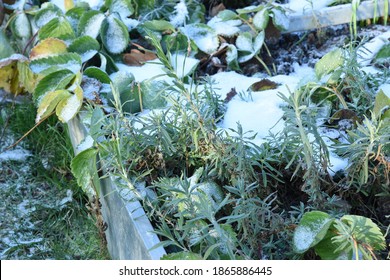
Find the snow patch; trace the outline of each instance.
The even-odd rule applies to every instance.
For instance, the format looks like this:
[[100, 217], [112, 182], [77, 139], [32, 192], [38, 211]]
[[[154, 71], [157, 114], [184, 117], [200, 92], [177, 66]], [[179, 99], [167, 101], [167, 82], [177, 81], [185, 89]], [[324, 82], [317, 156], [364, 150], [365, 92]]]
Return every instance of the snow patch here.
[[180, 1], [175, 7], [175, 15], [171, 16], [170, 18], [170, 22], [173, 26], [177, 27], [185, 25], [186, 21], [189, 17], [189, 13], [186, 5], [184, 0], [180, 0]]
[[24, 149], [18, 149], [14, 150], [7, 151], [0, 153], [0, 161], [25, 161], [30, 155], [31, 157], [31, 152]]

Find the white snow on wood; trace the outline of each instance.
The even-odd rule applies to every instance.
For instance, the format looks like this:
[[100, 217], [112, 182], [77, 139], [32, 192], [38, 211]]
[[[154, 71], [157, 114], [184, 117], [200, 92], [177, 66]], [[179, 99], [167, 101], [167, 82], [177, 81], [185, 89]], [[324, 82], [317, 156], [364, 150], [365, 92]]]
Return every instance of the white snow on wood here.
[[372, 60], [378, 52], [384, 45], [389, 43], [390, 35], [390, 31], [387, 31], [376, 37], [365, 44], [358, 51], [358, 63], [363, 66], [368, 66], [371, 62]]
[[326, 7], [333, 2], [335, 1], [333, 0], [290, 0], [288, 4], [284, 7], [286, 7], [296, 13], [310, 13], [314, 10], [318, 10], [322, 9]]

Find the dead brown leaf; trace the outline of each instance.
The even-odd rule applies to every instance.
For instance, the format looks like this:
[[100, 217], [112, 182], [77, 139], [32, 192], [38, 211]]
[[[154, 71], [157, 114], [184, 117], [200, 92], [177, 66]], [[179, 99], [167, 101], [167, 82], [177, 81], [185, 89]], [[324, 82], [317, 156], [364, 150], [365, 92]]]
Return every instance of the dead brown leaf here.
[[130, 66], [142, 66], [145, 62], [156, 59], [157, 57], [153, 52], [147, 51], [143, 52], [139, 50], [135, 49], [132, 49], [130, 53], [127, 53], [123, 55], [123, 59], [124, 63]]
[[278, 86], [278, 84], [272, 81], [267, 79], [263, 79], [262, 81], [256, 82], [250, 86], [250, 90], [254, 92], [261, 91], [269, 90], [272, 89], [276, 89]]

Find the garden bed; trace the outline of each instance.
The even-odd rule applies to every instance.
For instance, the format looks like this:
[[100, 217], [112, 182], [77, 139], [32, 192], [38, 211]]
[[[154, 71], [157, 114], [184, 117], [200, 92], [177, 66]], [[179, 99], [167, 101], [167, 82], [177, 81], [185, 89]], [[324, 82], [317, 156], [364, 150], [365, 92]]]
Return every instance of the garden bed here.
[[[32, 38], [24, 48], [29, 57], [14, 54], [2, 60], [0, 65], [12, 80], [15, 69], [17, 79], [12, 85], [23, 85], [22, 90], [33, 91], [38, 110], [36, 122], [40, 123], [55, 112], [60, 120], [69, 124], [73, 144], [78, 152], [72, 162], [72, 171], [82, 189], [91, 197], [102, 232], [106, 231], [109, 250], [114, 258], [158, 258], [167, 253], [166, 259], [285, 259], [290, 258], [359, 259], [386, 258], [389, 208], [389, 94], [389, 29], [381, 26], [366, 30], [367, 39], [356, 23], [373, 2], [365, 1], [350, 14], [351, 25], [299, 33], [288, 32], [327, 26], [335, 17], [324, 12], [346, 9], [350, 5], [318, 11], [302, 12], [301, 18], [311, 15], [308, 26], [296, 24], [284, 6], [269, 1], [253, 1], [260, 5], [229, 9], [219, 6], [219, 12], [205, 17], [201, 3], [181, 1], [165, 1], [157, 11], [148, 6], [117, 5], [118, 0], [93, 8], [83, 6], [59, 9], [47, 4], [33, 16], [19, 13], [10, 22], [11, 30], [0, 34], [4, 38], [11, 32], [25, 40], [36, 30], [37, 39]], [[368, 16], [387, 18], [388, 1], [376, 1], [384, 6]], [[23, 33], [19, 22], [32, 22], [30, 33]], [[136, 242], [134, 255], [125, 236], [128, 232]], [[140, 219], [149, 233], [138, 233]], [[85, 108], [82, 125], [78, 121], [80, 108]], [[4, 44], [4, 49], [12, 54], [12, 46]], [[328, 16], [327, 23], [323, 19], [322, 11]]]

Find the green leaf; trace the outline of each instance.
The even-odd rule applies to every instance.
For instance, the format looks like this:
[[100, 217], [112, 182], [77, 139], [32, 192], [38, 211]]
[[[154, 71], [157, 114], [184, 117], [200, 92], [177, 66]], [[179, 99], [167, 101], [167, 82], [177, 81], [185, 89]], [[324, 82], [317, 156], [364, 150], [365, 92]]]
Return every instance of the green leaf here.
[[55, 38], [48, 38], [46, 39], [41, 41], [31, 50], [30, 55], [30, 60], [34, 60], [39, 58], [48, 57], [54, 55], [65, 53], [67, 52], [67, 46], [65, 42], [59, 39]]
[[38, 32], [38, 36], [39, 40], [41, 40], [52, 37], [66, 40], [67, 39], [71, 39], [75, 37], [75, 34], [71, 25], [67, 19], [63, 17], [59, 17], [51, 20], [41, 28]]
[[339, 246], [332, 241], [332, 237], [333, 238], [337, 235], [337, 231], [333, 224], [332, 224], [324, 238], [314, 247], [316, 254], [323, 260], [346, 260], [351, 259], [351, 254], [348, 255], [346, 252], [342, 251], [337, 251], [337, 250]]
[[275, 7], [270, 11], [270, 15], [272, 16], [273, 23], [276, 28], [282, 31], [287, 31], [289, 27], [289, 19], [286, 14], [284, 9], [280, 7]]
[[62, 90], [58, 90], [46, 93], [40, 100], [39, 105], [37, 110], [36, 123], [37, 123], [43, 118], [44, 118], [52, 113], [58, 104], [58, 103], [67, 98], [71, 96], [71, 93], [67, 90], [66, 90], [60, 89]]
[[82, 16], [81, 16], [78, 27], [78, 34], [81, 36], [89, 36], [96, 39], [100, 32], [101, 27], [102, 23], [105, 18], [105, 15], [99, 11], [93, 10], [85, 12]]
[[92, 58], [95, 54], [96, 55], [100, 48], [100, 45], [98, 41], [93, 38], [89, 36], [83, 36], [76, 39], [69, 45], [68, 50], [69, 52], [73, 52], [78, 53], [81, 57], [82, 62], [85, 62]]
[[79, 186], [81, 187], [83, 191], [91, 197], [96, 195], [94, 189], [91, 185], [94, 177], [97, 172], [96, 162], [97, 160], [97, 156], [98, 150], [94, 148], [90, 148], [81, 152], [72, 159], [71, 165], [71, 169], [72, 173], [75, 177]]
[[107, 73], [102, 70], [99, 68], [92, 66], [84, 70], [83, 74], [88, 77], [97, 79], [99, 81], [104, 84], [110, 84], [111, 82], [111, 80]]
[[163, 108], [167, 106], [167, 103], [165, 95], [165, 90], [167, 89], [168, 85], [165, 83], [161, 81], [151, 80], [145, 80], [140, 84], [141, 90], [143, 108], [150, 109], [154, 109]]
[[233, 20], [238, 18], [237, 14], [234, 12], [230, 10], [226, 9], [227, 10], [220, 11], [217, 15], [217, 17], [221, 19], [223, 21]]
[[316, 63], [315, 68], [315, 72], [318, 79], [320, 79], [325, 75], [330, 73], [340, 67], [344, 64], [344, 54], [342, 49], [338, 48], [336, 48], [336, 49], [330, 52], [325, 55]]
[[34, 91], [33, 96], [33, 97], [37, 104], [39, 106], [41, 98], [48, 93], [51, 92], [62, 89], [65, 89], [73, 79], [76, 75], [74, 73], [66, 69], [65, 70], [61, 70], [56, 72], [54, 72], [42, 78], [37, 85]]
[[11, 24], [11, 28], [14, 35], [20, 38], [29, 38], [31, 35], [32, 30], [31, 27], [30, 22], [26, 14], [24, 13], [18, 13], [15, 17]]
[[124, 51], [128, 47], [129, 41], [129, 34], [126, 26], [119, 19], [112, 15], [103, 20], [100, 33], [101, 35], [102, 41], [105, 47], [110, 53], [114, 54], [118, 54]]
[[190, 39], [194, 41], [198, 48], [205, 53], [210, 54], [214, 52], [218, 49], [219, 45], [219, 41], [218, 36], [214, 29], [209, 26], [205, 24], [199, 23], [189, 24], [184, 27], [180, 28], [180, 31]]
[[3, 29], [1, 27], [0, 32], [0, 59], [2, 59], [6, 58], [10, 56], [15, 52], [8, 41], [7, 37], [6, 37]]
[[58, 117], [61, 122], [65, 123], [71, 120], [79, 111], [82, 105], [83, 99], [83, 92], [80, 86], [76, 86], [75, 91], [74, 89], [75, 94], [73, 94], [70, 96], [60, 101], [56, 109], [56, 113]]
[[258, 33], [258, 35], [254, 38], [254, 42], [253, 39], [252, 34], [249, 32], [244, 32], [239, 35], [236, 40], [236, 46], [238, 51], [240, 55], [237, 62], [241, 63], [245, 62], [249, 60], [259, 53], [260, 50], [264, 43], [265, 37], [265, 33], [266, 32], [262, 31]]
[[134, 9], [131, 3], [133, 1], [129, 0], [112, 0], [109, 9], [111, 14], [114, 13], [116, 13], [120, 15], [121, 19], [125, 19], [129, 17], [134, 14]]
[[390, 44], [385, 44], [378, 52], [375, 56], [374, 61], [376, 63], [380, 63], [380, 64], [384, 63], [389, 62], [390, 58]]
[[75, 7], [67, 11], [65, 15], [74, 30], [78, 30], [79, 23], [81, 18], [87, 11], [85, 7]]
[[263, 6], [261, 5], [257, 6], [248, 6], [244, 8], [240, 9], [237, 9], [236, 12], [241, 15], [241, 14], [245, 14], [257, 12], [263, 9]]
[[143, 23], [143, 25], [144, 27], [153, 31], [160, 31], [160, 32], [169, 30], [174, 32], [175, 31], [175, 27], [169, 22], [165, 20], [150, 20], [152, 21], [147, 21]]
[[53, 19], [57, 18], [61, 16], [62, 16], [62, 11], [56, 6], [53, 5], [49, 7], [44, 9], [39, 10], [36, 14], [34, 18], [35, 23], [39, 29], [45, 25]]
[[380, 90], [377, 95], [375, 99], [375, 102], [373, 111], [376, 116], [381, 116], [382, 119], [389, 118], [390, 120], [390, 97], [381, 90]]
[[36, 59], [30, 62], [30, 67], [34, 73], [40, 73], [45, 75], [64, 69], [68, 69], [74, 73], [78, 73], [81, 69], [82, 63], [81, 58], [78, 54], [72, 53], [62, 53], [64, 54], [53, 55], [53, 56]]
[[346, 233], [350, 235], [356, 240], [358, 244], [363, 244], [368, 245], [375, 250], [381, 250], [386, 248], [386, 244], [385, 239], [379, 227], [370, 219], [362, 216], [354, 215], [344, 215], [340, 220], [343, 224], [347, 226], [348, 229], [344, 232], [339, 231], [339, 235], [334, 238], [334, 239], [341, 235]]
[[264, 8], [263, 9], [256, 13], [254, 17], [253, 18], [253, 23], [256, 29], [262, 31], [260, 30], [265, 30], [266, 26], [267, 27], [269, 20], [269, 14], [268, 9]]
[[329, 228], [333, 222], [335, 218], [332, 218], [326, 213], [319, 211], [312, 211], [304, 214], [299, 224], [294, 233], [293, 240], [293, 248], [295, 252], [299, 253], [303, 253], [320, 242], [325, 236]]
[[226, 56], [226, 60], [228, 67], [232, 70], [239, 71], [240, 69], [238, 62], [238, 52], [236, 46], [232, 44], [229, 44], [227, 47]]
[[191, 252], [186, 251], [182, 251], [182, 252], [171, 253], [163, 256], [162, 258], [161, 256], [161, 260], [202, 260], [202, 257], [198, 254]]

